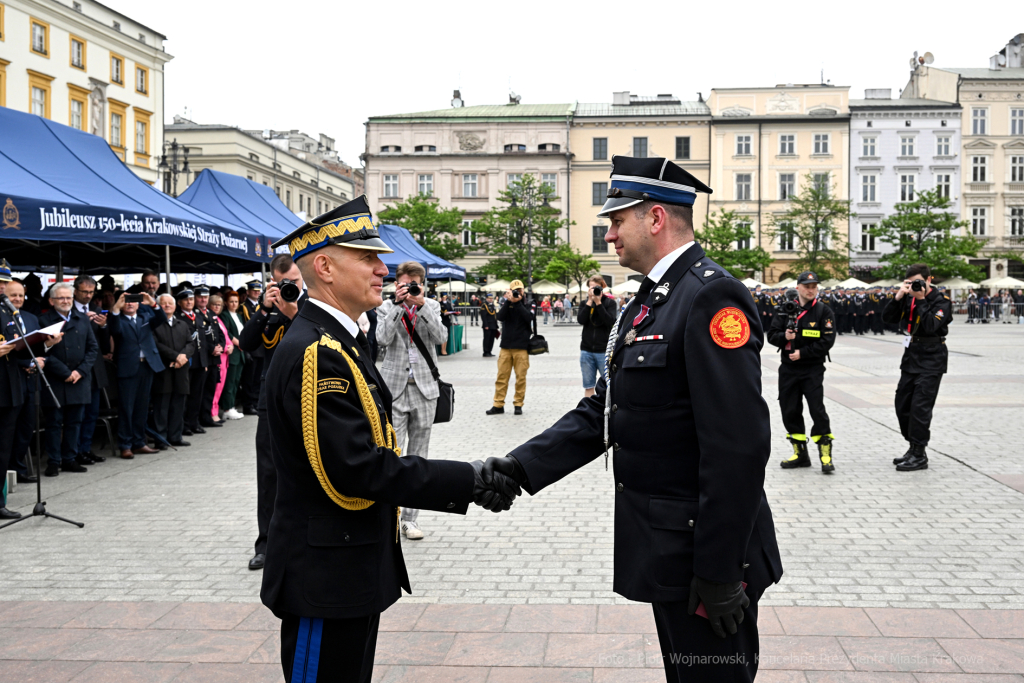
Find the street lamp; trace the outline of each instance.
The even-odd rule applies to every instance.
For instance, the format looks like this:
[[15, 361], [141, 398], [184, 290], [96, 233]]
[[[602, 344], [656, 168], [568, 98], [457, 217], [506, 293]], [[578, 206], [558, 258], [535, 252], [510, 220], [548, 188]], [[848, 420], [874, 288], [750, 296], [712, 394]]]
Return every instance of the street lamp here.
[[[176, 138], [170, 143], [164, 143], [164, 153], [158, 166], [158, 170], [163, 174], [164, 182], [164, 192], [174, 197], [178, 197], [177, 188], [177, 177], [179, 173], [185, 173], [187, 183], [190, 170], [188, 164], [188, 146], [178, 144]], [[181, 166], [179, 166], [178, 149], [182, 150]], [[170, 163], [168, 163], [168, 147], [170, 151]]]

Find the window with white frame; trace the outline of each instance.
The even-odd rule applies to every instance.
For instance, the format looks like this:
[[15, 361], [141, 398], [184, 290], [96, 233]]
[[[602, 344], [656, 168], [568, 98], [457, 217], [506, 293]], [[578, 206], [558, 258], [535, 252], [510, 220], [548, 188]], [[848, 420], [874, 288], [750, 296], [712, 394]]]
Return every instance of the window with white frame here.
[[76, 100], [71, 100], [70, 109], [71, 117], [70, 126], [78, 130], [83, 130], [84, 110], [84, 105], [82, 101]]
[[813, 176], [813, 182], [815, 190], [822, 192], [825, 196], [829, 196], [830, 192], [830, 173], [815, 173]]
[[876, 237], [868, 232], [875, 228], [877, 224], [863, 224], [861, 227], [861, 247], [862, 251], [867, 251], [872, 252], [876, 251]]
[[735, 200], [750, 200], [751, 196], [752, 174], [736, 174], [735, 179]]
[[901, 136], [900, 149], [900, 156], [915, 156], [915, 136]]
[[47, 54], [47, 27], [32, 20], [31, 25], [32, 51], [45, 55]]
[[861, 202], [877, 202], [876, 189], [877, 176], [872, 174], [861, 175], [862, 184]]
[[751, 135], [736, 135], [736, 155], [742, 156], [746, 155], [747, 156], [751, 155]]
[[780, 144], [779, 155], [795, 155], [795, 134], [784, 134], [780, 136]]
[[31, 91], [31, 110], [32, 114], [42, 117], [45, 117], [46, 109], [46, 98], [47, 92], [43, 88], [32, 86]]
[[462, 234], [462, 242], [463, 246], [473, 246], [477, 244], [477, 233], [471, 229], [475, 220], [471, 219], [464, 219], [462, 222], [463, 227]]
[[778, 232], [778, 251], [794, 251], [796, 242], [795, 233], [792, 228], [783, 225]]
[[557, 174], [553, 173], [542, 173], [541, 182], [542, 187], [547, 186], [552, 194], [557, 194]]
[[1024, 156], [1015, 156], [1010, 156], [1010, 182], [1024, 182]]
[[779, 175], [779, 200], [788, 200], [795, 195], [795, 183], [796, 173], [784, 173]]
[[1009, 223], [1010, 227], [1010, 236], [1019, 237], [1024, 236], [1024, 207], [1014, 207], [1010, 209], [1010, 219]]
[[1024, 135], [1024, 108], [1013, 108], [1011, 111], [1010, 122], [1011, 120], [1010, 133], [1011, 135], [1018, 136]]
[[876, 144], [877, 138], [873, 137], [865, 137], [862, 141], [862, 156], [869, 157], [874, 157], [876, 154]]
[[433, 194], [433, 174], [418, 174], [418, 194], [431, 195]]
[[85, 68], [85, 43], [82, 41], [71, 37], [71, 65], [76, 68], [83, 69]]
[[936, 146], [936, 156], [950, 156], [951, 142], [951, 136], [938, 136]]
[[147, 129], [147, 123], [144, 121], [135, 121], [136, 134], [135, 139], [135, 151], [140, 154], [147, 154], [147, 142], [148, 138]]
[[463, 182], [463, 197], [478, 197], [478, 174], [463, 174], [462, 178]]
[[987, 135], [987, 116], [988, 112], [987, 108], [972, 108], [972, 135]]
[[513, 186], [513, 183], [518, 183], [522, 181], [523, 173], [507, 173], [507, 187]]
[[972, 227], [972, 234], [976, 236], [982, 236], [986, 235], [987, 223], [987, 207], [972, 207], [971, 213], [972, 219], [971, 225]]
[[940, 198], [950, 198], [952, 185], [951, 180], [951, 174], [947, 173], [940, 173], [935, 175], [935, 188], [937, 193]]
[[118, 113], [113, 113], [111, 116], [111, 125], [110, 144], [116, 147], [124, 147], [123, 139], [123, 116]]
[[[736, 245], [736, 250], [747, 250], [751, 248], [751, 244], [752, 238], [749, 232], [746, 237], [737, 240]], [[750, 230], [752, 223], [749, 221], [739, 221], [737, 224], [737, 232], [746, 232]]]
[[907, 173], [909, 174], [900, 174], [900, 201], [905, 202], [910, 202], [915, 200], [916, 175]]
[[972, 156], [972, 182], [987, 182], [987, 156]]
[[396, 174], [386, 174], [383, 181], [384, 187], [384, 197], [399, 197], [399, 176]]
[[817, 134], [814, 134], [814, 154], [830, 154], [830, 134], [824, 133]]

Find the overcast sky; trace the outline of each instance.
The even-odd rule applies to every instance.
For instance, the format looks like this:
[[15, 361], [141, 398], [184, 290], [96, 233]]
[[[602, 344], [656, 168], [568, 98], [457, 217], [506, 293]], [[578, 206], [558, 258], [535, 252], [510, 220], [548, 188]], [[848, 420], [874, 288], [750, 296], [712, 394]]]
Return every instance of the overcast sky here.
[[372, 2], [179, 0], [171, 4], [142, 0], [103, 0], [107, 5], [168, 36], [165, 49], [175, 57], [167, 66], [165, 114], [168, 120], [186, 110], [195, 122], [324, 133], [335, 138], [343, 160], [357, 166], [364, 147], [364, 123], [369, 116], [449, 107], [454, 88], [460, 88], [467, 105], [507, 103], [510, 86], [527, 103], [610, 102], [612, 91], [625, 90], [645, 95], [668, 93], [691, 100], [715, 87], [772, 86], [781, 83], [817, 83], [822, 75], [833, 84], [851, 86], [851, 97], [862, 98], [864, 88], [892, 87], [894, 98], [907, 81], [913, 51], [934, 53], [936, 67], [983, 67], [1024, 25], [1011, 25], [1011, 4], [984, 9], [985, 21], [970, 22], [953, 2], [943, 12], [940, 3], [790, 1], [783, 3], [747, 2], [684, 3], [676, 1], [572, 2], [526, 0], [490, 2], [376, 0]]

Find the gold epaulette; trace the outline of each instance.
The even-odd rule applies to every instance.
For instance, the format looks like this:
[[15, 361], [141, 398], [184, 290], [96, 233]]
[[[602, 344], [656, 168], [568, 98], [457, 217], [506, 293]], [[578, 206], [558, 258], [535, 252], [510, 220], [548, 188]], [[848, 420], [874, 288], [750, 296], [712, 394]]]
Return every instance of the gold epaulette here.
[[374, 501], [346, 496], [337, 491], [327, 477], [320, 455], [317, 414], [318, 347], [323, 346], [333, 350], [342, 356], [350, 368], [359, 398], [377, 446], [391, 449], [401, 457], [401, 451], [397, 444], [395, 431], [385, 416], [385, 427], [382, 428], [379, 412], [368, 385], [355, 362], [336, 340], [325, 334], [320, 340], [308, 346], [304, 353], [302, 376], [302, 386], [300, 398], [303, 435], [306, 451], [312, 467], [322, 487], [332, 501], [347, 510], [363, 510], [374, 504]]

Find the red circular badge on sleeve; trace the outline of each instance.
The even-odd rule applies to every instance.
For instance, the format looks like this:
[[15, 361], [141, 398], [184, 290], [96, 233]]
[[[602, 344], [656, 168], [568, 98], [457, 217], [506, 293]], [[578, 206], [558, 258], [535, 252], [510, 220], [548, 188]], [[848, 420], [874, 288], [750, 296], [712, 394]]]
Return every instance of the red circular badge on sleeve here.
[[735, 307], [725, 307], [715, 314], [710, 324], [710, 331], [713, 341], [720, 346], [727, 349], [733, 349], [743, 346], [748, 340], [750, 336], [750, 325], [744, 313]]

